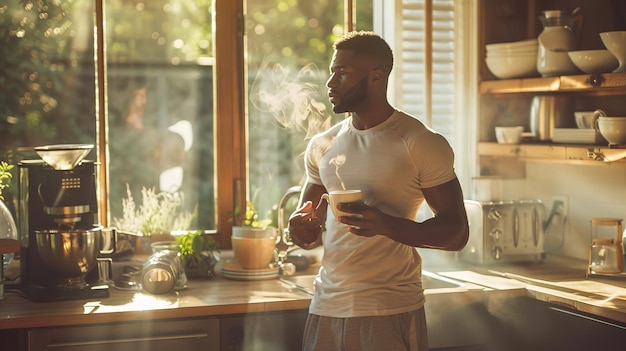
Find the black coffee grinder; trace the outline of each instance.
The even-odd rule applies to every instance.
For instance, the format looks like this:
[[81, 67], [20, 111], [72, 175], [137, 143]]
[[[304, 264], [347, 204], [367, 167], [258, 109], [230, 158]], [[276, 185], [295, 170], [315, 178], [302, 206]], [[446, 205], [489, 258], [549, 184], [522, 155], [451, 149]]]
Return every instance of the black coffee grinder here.
[[100, 228], [96, 225], [99, 219], [96, 192], [96, 170], [94, 161], [82, 160], [92, 149], [94, 145], [74, 144], [35, 147], [35, 150], [42, 160], [23, 160], [18, 164], [19, 172], [19, 206], [18, 215], [19, 239], [21, 248], [20, 271], [20, 289], [27, 298], [36, 301], [52, 301], [109, 297], [108, 286], [88, 283], [85, 278], [94, 266], [95, 256], [103, 245], [100, 236]]

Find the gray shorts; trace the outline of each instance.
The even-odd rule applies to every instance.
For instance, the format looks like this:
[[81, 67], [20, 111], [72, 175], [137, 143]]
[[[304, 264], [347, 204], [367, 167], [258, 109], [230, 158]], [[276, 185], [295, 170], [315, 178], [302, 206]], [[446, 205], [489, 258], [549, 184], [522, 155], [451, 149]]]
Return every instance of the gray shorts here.
[[335, 318], [309, 314], [304, 331], [303, 342], [303, 351], [377, 351], [381, 350], [396, 351], [428, 351], [428, 340], [425, 313], [423, 306], [421, 309], [404, 313], [386, 316], [357, 317], [349, 318]]

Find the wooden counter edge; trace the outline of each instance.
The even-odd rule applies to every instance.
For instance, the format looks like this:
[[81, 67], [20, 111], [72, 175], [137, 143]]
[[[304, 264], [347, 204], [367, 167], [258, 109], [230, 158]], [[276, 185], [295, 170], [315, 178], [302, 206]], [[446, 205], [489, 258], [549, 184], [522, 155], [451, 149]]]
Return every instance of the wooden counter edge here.
[[229, 304], [225, 305], [177, 307], [179, 308], [102, 313], [51, 315], [21, 316], [20, 317], [0, 319], [0, 329], [13, 329], [75, 325], [86, 324], [93, 324], [171, 319], [197, 317], [205, 317], [209, 318], [229, 315], [297, 310], [308, 310], [310, 299], [298, 299], [296, 300], [269, 302]]

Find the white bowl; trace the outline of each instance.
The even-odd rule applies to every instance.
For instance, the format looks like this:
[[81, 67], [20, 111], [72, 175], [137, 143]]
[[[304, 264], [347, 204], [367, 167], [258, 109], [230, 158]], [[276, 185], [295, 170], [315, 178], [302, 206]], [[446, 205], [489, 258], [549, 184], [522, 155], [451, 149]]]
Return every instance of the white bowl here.
[[598, 110], [591, 111], [574, 111], [576, 125], [580, 129], [594, 129], [596, 125], [596, 121], [599, 117], [604, 115], [597, 112], [602, 110]]
[[535, 76], [537, 75], [537, 64], [536, 66], [537, 59], [536, 55], [524, 55], [522, 56], [489, 56], [485, 58], [488, 69], [498, 78], [502, 79], [517, 78]]
[[595, 74], [611, 72], [617, 68], [619, 64], [618, 60], [612, 53], [607, 50], [582, 50], [578, 51], [571, 51], [567, 53], [576, 67], [585, 73], [591, 74]]
[[529, 39], [520, 41], [510, 42], [499, 43], [489, 44], [485, 45], [487, 51], [504, 50], [504, 51], [518, 49], [532, 49], [533, 47], [536, 49], [538, 45], [538, 41], [536, 37], [532, 39]]
[[622, 144], [626, 144], [626, 117], [602, 117], [602, 116], [597, 119], [597, 128], [600, 132], [603, 137], [611, 144], [616, 145]]
[[531, 47], [529, 48], [519, 48], [504, 50], [486, 50], [486, 52], [487, 56], [492, 55], [508, 55], [529, 54], [534, 54], [536, 55], [539, 51], [537, 47]]
[[538, 53], [537, 51], [531, 52], [533, 51], [529, 52], [521, 52], [517, 53], [501, 52], [493, 52], [487, 53], [486, 57], [504, 57], [502, 56], [508, 57], [529, 56], [536, 58]]
[[610, 32], [603, 32], [599, 34], [602, 41], [606, 48], [616, 57], [619, 62], [619, 66], [612, 72], [626, 72], [626, 31], [612, 31]]
[[496, 126], [495, 129], [496, 138], [498, 143], [503, 144], [516, 144], [520, 143], [524, 127], [520, 126], [511, 126], [513, 127], [505, 126]]

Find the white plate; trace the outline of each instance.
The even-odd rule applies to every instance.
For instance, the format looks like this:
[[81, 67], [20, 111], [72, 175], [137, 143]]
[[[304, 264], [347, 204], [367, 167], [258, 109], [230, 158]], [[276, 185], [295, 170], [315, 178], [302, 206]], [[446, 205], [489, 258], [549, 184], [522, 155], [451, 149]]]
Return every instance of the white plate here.
[[564, 128], [563, 128], [554, 128], [553, 134], [552, 141], [556, 143], [568, 143], [591, 144], [604, 144], [605, 140], [597, 130], [593, 129]]
[[274, 279], [278, 277], [279, 273], [279, 267], [275, 266], [268, 266], [268, 268], [256, 269], [245, 269], [241, 268], [238, 264], [233, 261], [226, 261], [223, 265], [220, 272], [221, 275], [226, 278], [236, 280], [259, 280]]

